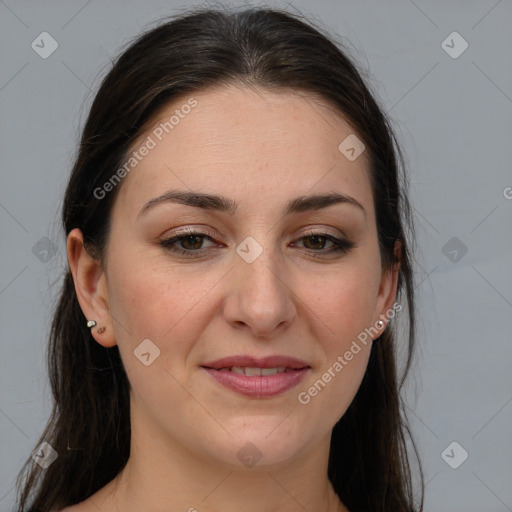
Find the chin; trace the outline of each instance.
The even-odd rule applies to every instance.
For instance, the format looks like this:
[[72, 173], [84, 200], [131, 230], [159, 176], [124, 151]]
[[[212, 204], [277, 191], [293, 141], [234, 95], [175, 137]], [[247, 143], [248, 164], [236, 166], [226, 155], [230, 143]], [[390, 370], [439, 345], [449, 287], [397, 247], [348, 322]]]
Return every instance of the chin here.
[[300, 428], [291, 430], [289, 425], [285, 428], [282, 424], [278, 426], [285, 416], [281, 416], [278, 421], [272, 422], [272, 427], [268, 428], [268, 421], [264, 422], [264, 427], [260, 428], [241, 429], [238, 433], [232, 431], [233, 437], [229, 439], [230, 447], [223, 454], [229, 454], [229, 458], [226, 462], [233, 465], [237, 468], [244, 467], [251, 468], [276, 465], [284, 463], [294, 458], [307, 443], [303, 431], [299, 433]]

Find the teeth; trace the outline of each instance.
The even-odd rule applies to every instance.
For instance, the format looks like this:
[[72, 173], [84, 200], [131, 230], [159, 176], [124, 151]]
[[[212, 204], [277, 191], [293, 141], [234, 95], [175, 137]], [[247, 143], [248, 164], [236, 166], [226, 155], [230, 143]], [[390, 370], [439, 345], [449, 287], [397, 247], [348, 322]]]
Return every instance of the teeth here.
[[262, 368], [245, 367], [245, 375], [250, 376], [261, 376], [262, 372]]
[[[278, 373], [280, 373], [279, 368], [263, 368], [265, 369], [261, 369], [261, 375], [275, 375]], [[284, 372], [284, 369], [281, 371]]]
[[241, 375], [252, 376], [261, 376], [274, 375], [285, 372], [286, 367], [263, 368], [249, 367], [233, 367], [229, 368], [224, 368], [220, 371], [230, 371]]

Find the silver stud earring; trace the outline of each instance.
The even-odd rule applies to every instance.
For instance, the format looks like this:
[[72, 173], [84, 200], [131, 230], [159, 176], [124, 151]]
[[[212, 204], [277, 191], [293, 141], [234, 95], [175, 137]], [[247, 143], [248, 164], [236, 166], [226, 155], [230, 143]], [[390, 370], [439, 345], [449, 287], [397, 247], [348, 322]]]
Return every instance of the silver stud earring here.
[[92, 320], [89, 320], [87, 323], [87, 327], [90, 328], [91, 328], [97, 325], [96, 321]]
[[384, 326], [384, 322], [381, 320], [380, 319], [377, 323], [378, 328], [380, 329]]

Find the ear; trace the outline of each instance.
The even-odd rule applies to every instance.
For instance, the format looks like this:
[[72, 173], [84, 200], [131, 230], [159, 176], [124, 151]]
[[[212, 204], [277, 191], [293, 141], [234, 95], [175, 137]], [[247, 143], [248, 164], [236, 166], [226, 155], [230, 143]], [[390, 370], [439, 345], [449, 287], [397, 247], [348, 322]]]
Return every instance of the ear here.
[[91, 328], [91, 334], [100, 345], [107, 347], [115, 346], [117, 342], [114, 334], [112, 318], [110, 313], [105, 274], [101, 266], [101, 262], [90, 255], [84, 247], [82, 231], [76, 227], [69, 234], [67, 240], [67, 253], [68, 261], [74, 282], [76, 294], [81, 308], [87, 320], [95, 320], [97, 325]]
[[[395, 303], [397, 291], [399, 272], [401, 257], [401, 251], [402, 245], [399, 241], [395, 241], [394, 254], [395, 263], [392, 264], [391, 268], [387, 269], [382, 273], [376, 305], [376, 316], [374, 320], [375, 327], [380, 319], [384, 324], [382, 327], [378, 328], [379, 332], [378, 337], [384, 331], [390, 318], [394, 316], [395, 311], [393, 307]], [[391, 317], [390, 312], [394, 312]]]

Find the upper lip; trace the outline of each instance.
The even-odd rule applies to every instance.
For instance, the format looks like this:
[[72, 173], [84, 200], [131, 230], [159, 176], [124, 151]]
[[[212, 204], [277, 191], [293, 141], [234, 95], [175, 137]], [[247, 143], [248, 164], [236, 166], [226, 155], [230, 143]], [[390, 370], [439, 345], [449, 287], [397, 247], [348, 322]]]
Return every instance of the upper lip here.
[[280, 367], [284, 367], [294, 369], [300, 369], [308, 367], [310, 366], [305, 362], [292, 357], [281, 355], [276, 355], [260, 358], [243, 355], [236, 355], [201, 364], [201, 366], [209, 368], [218, 369], [233, 367], [271, 368]]

